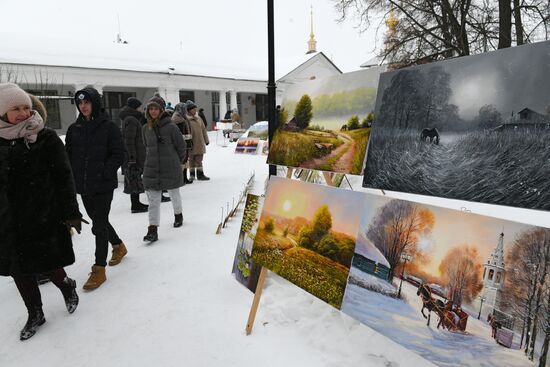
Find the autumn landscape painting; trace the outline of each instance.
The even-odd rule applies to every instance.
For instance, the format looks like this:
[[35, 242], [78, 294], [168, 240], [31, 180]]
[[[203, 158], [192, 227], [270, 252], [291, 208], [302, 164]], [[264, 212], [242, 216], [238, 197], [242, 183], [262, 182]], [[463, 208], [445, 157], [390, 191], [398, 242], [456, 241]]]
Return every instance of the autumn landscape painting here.
[[342, 311], [439, 366], [531, 366], [537, 355], [545, 362], [550, 341], [549, 316], [550, 298], [538, 297], [548, 290], [550, 283], [550, 230], [500, 219], [375, 195], [367, 195], [348, 283], [342, 307]]
[[335, 307], [340, 308], [354, 251], [362, 205], [365, 196], [361, 193], [301, 182], [272, 177], [269, 182], [262, 213], [255, 238], [252, 253], [253, 260]]

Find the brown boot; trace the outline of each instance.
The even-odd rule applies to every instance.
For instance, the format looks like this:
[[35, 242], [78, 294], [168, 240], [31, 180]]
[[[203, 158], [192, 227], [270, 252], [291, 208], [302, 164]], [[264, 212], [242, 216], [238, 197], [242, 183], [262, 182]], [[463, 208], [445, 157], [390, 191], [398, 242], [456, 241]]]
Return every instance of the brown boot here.
[[123, 257], [127, 254], [127, 250], [123, 242], [122, 242], [118, 245], [114, 245], [112, 249], [112, 255], [111, 259], [108, 264], [110, 265], [108, 266], [114, 266], [120, 263]]
[[88, 290], [93, 290], [97, 288], [106, 281], [105, 267], [103, 266], [93, 265], [91, 269], [90, 277], [89, 278], [85, 284], [84, 283], [83, 289]]
[[143, 241], [146, 241], [153, 242], [158, 240], [158, 236], [157, 227], [156, 225], [149, 225], [147, 234], [144, 236]]

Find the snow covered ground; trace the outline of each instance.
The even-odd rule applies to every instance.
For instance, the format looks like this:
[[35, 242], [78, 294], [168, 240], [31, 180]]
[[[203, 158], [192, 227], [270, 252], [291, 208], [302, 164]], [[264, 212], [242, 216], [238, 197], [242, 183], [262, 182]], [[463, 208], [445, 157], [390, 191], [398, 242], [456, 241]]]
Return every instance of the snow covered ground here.
[[82, 234], [74, 236], [76, 263], [66, 269], [79, 285], [80, 304], [76, 312], [70, 315], [66, 312], [61, 295], [51, 283], [40, 286], [47, 321], [33, 338], [25, 342], [19, 342], [19, 331], [26, 321], [26, 311], [11, 278], [0, 277], [0, 367], [69, 366], [148, 366], [237, 366], [241, 367], [272, 366], [405, 366], [424, 367], [432, 364], [272, 273], [268, 276], [252, 335], [246, 336], [244, 330], [253, 295], [233, 278], [231, 271], [240, 225], [242, 210], [229, 222], [220, 235], [215, 234], [222, 207], [238, 196], [251, 172], [256, 170], [256, 186], [260, 192], [267, 174], [266, 156], [234, 155], [235, 143], [224, 148], [216, 145], [215, 132], [210, 132], [211, 143], [205, 158], [205, 172], [213, 179], [208, 182], [197, 182], [182, 188], [184, 212], [184, 226], [178, 229], [172, 228], [173, 214], [170, 203], [162, 203], [159, 241], [147, 246], [141, 241], [147, 226], [147, 214], [129, 214], [130, 198], [119, 188], [115, 193], [111, 215], [111, 221], [130, 252], [120, 265], [107, 268], [107, 282], [94, 292], [81, 291], [93, 263], [94, 241], [89, 225], [85, 227]]
[[[439, 366], [465, 366], [476, 367], [491, 366], [506, 367], [533, 366], [520, 350], [508, 349], [497, 344], [491, 337], [491, 330], [488, 324], [473, 317], [468, 318], [466, 330], [467, 334], [455, 333], [441, 329], [437, 329], [438, 317], [434, 312], [431, 316], [430, 327], [426, 326], [426, 321], [421, 314], [422, 302], [420, 297], [416, 295], [417, 287], [403, 281], [402, 292], [406, 301], [388, 297], [352, 284], [348, 285], [342, 306], [342, 311], [350, 315], [402, 345], [407, 347]], [[360, 277], [360, 271], [354, 269], [354, 277]], [[365, 274], [364, 281], [370, 281], [369, 274]]]

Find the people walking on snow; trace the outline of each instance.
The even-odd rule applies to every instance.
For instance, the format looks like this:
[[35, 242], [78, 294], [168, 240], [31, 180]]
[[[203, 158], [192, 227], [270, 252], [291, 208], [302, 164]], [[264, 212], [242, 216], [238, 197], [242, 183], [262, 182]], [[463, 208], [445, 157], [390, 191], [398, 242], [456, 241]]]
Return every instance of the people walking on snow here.
[[146, 156], [143, 181], [149, 203], [149, 224], [147, 233], [144, 237], [144, 241], [158, 241], [158, 228], [160, 224], [160, 206], [162, 190], [167, 190], [170, 196], [174, 212], [174, 227], [181, 227], [183, 222], [182, 203], [179, 188], [184, 185], [183, 176], [181, 165], [187, 158], [187, 152], [184, 139], [178, 127], [172, 122], [170, 117], [165, 111], [165, 101], [159, 96], [154, 96], [149, 100], [146, 109], [147, 124], [143, 126], [143, 132], [146, 151]]
[[189, 156], [190, 175], [191, 179], [195, 179], [195, 169], [196, 171], [196, 179], [202, 181], [209, 180], [211, 179], [204, 174], [203, 165], [203, 158], [206, 151], [206, 147], [209, 143], [209, 140], [207, 132], [202, 120], [197, 113], [197, 106], [194, 102], [189, 100], [186, 104], [187, 113], [186, 117], [190, 125], [193, 144], [190, 157]]
[[69, 126], [66, 135], [66, 148], [72, 168], [76, 186], [76, 191], [80, 194], [87, 213], [92, 220], [92, 232], [95, 236], [95, 262], [91, 270], [90, 276], [83, 288], [87, 290], [96, 289], [106, 281], [106, 273], [105, 268], [107, 264], [108, 244], [112, 243], [112, 255], [109, 266], [118, 265], [127, 253], [126, 247], [109, 221], [109, 214], [113, 197], [113, 191], [118, 187], [117, 170], [122, 164], [124, 153], [124, 146], [119, 128], [102, 109], [101, 97], [98, 91], [90, 86], [75, 92], [75, 101], [79, 114], [77, 120]]
[[[192, 137], [189, 122], [186, 118], [186, 104], [180, 101], [175, 107], [175, 111], [171, 118], [181, 132], [185, 141], [186, 145], [187, 153], [187, 158], [189, 158], [189, 153], [193, 146]], [[188, 159], [182, 165], [184, 180], [184, 184], [191, 184], [193, 181], [188, 178], [187, 173], [189, 167], [189, 163]]]
[[74, 227], [80, 234], [82, 217], [79, 211], [71, 168], [62, 142], [55, 131], [45, 128], [46, 110], [38, 99], [30, 96], [15, 84], [0, 84], [0, 234], [0, 275], [13, 277], [15, 284], [28, 311], [28, 319], [20, 333], [20, 340], [25, 340], [33, 336], [45, 321], [37, 275], [42, 274], [49, 278], [61, 292], [68, 312], [72, 313], [76, 310], [79, 300], [76, 290], [76, 282], [68, 277], [63, 267], [73, 264], [75, 260], [69, 227]]
[[130, 194], [131, 202], [131, 212], [136, 213], [147, 212], [148, 205], [141, 203], [139, 199], [139, 195], [144, 192], [142, 177], [145, 159], [145, 147], [143, 142], [141, 118], [143, 114], [143, 109], [141, 101], [134, 97], [130, 97], [127, 101], [127, 105], [120, 111], [119, 116], [121, 123], [121, 127], [122, 137], [125, 145], [125, 149], [124, 186], [124, 193]]

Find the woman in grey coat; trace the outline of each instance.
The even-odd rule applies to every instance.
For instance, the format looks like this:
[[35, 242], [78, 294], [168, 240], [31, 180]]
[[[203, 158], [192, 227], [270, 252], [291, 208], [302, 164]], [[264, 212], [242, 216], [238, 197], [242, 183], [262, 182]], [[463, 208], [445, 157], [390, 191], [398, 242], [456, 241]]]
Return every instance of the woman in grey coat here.
[[147, 124], [143, 126], [143, 136], [146, 153], [143, 182], [149, 203], [149, 226], [144, 241], [158, 241], [158, 234], [157, 229], [160, 224], [160, 207], [162, 190], [167, 190], [170, 196], [175, 216], [174, 227], [180, 227], [183, 221], [182, 204], [179, 188], [184, 185], [181, 163], [187, 159], [186, 145], [180, 130], [171, 120], [170, 116], [164, 111], [165, 101], [159, 96], [155, 96], [149, 100], [146, 109]]

